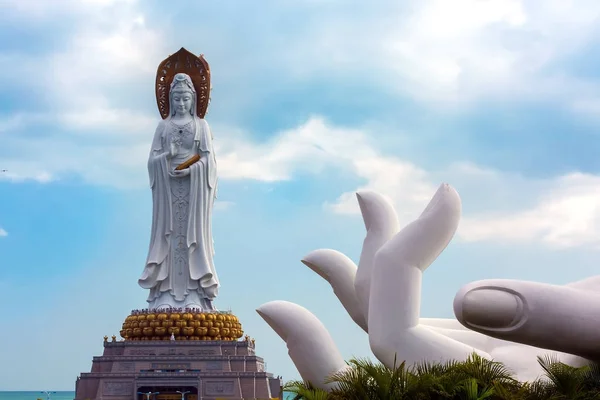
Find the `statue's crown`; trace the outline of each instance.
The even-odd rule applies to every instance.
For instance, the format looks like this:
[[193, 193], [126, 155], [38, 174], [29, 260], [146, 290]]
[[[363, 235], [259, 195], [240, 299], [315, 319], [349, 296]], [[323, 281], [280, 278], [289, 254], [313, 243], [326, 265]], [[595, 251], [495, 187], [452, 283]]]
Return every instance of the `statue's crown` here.
[[195, 93], [195, 89], [193, 83], [188, 75], [181, 73], [177, 73], [174, 77], [172, 82], [170, 86], [170, 91], [179, 90], [186, 90], [191, 91]]
[[[196, 113], [198, 117], [204, 118], [210, 101], [210, 70], [208, 64], [202, 55], [196, 56], [182, 47], [181, 49], [164, 60], [160, 63], [157, 71], [156, 82], [156, 98], [159, 111], [163, 119], [167, 118], [170, 112], [169, 93], [172, 89], [181, 85], [194, 90], [196, 94]], [[191, 87], [185, 76], [186, 74], [191, 80]]]

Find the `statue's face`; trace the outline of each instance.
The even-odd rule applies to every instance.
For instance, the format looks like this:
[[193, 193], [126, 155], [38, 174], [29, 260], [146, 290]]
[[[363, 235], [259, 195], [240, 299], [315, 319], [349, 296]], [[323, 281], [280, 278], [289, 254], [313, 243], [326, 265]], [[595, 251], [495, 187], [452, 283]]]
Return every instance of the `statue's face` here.
[[172, 106], [177, 116], [182, 116], [190, 113], [193, 101], [193, 94], [188, 91], [174, 91], [172, 94]]

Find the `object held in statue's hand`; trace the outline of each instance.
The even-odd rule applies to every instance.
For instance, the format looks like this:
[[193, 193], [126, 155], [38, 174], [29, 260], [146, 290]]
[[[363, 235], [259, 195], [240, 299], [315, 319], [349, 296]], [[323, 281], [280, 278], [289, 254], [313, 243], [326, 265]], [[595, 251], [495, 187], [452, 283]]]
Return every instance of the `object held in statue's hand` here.
[[200, 156], [197, 154], [196, 154], [181, 164], [176, 167], [175, 170], [178, 171], [188, 168], [192, 165], [200, 160]]

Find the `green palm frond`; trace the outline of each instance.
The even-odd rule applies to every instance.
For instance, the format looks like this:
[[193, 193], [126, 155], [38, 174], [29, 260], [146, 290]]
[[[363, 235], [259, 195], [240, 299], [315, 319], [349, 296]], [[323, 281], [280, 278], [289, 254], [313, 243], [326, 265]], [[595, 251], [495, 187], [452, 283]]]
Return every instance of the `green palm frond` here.
[[585, 379], [588, 367], [573, 367], [558, 361], [556, 356], [547, 355], [543, 357], [538, 357], [538, 361], [545, 373], [545, 376], [552, 386], [555, 395], [569, 396], [566, 398], [573, 399], [580, 398], [585, 383]]
[[464, 374], [466, 377], [476, 379], [479, 384], [485, 386], [490, 387], [496, 384], [512, 384], [516, 382], [511, 371], [503, 364], [493, 360], [489, 360], [482, 357], [475, 353], [473, 353], [468, 357], [466, 361], [458, 363], [455, 368], [457, 372]]
[[463, 384], [465, 390], [466, 400], [483, 400], [488, 398], [494, 395], [494, 387], [488, 387], [480, 389], [477, 381], [474, 377], [466, 380]]
[[584, 376], [584, 385], [586, 390], [596, 393], [600, 393], [600, 363], [594, 362], [588, 365], [586, 370], [583, 372]]
[[337, 394], [344, 393], [346, 399], [393, 399], [405, 392], [410, 383], [412, 376], [403, 363], [394, 368], [388, 368], [382, 364], [377, 364], [367, 359], [353, 359], [348, 362], [349, 367], [331, 376], [327, 382], [336, 384], [336, 389], [332, 392]]
[[330, 393], [324, 390], [315, 388], [308, 383], [301, 381], [291, 381], [284, 384], [283, 389], [286, 392], [293, 393], [294, 395], [293, 400], [331, 400]]
[[437, 363], [425, 361], [415, 364], [412, 370], [415, 374], [420, 375], [427, 375], [440, 376], [446, 374], [456, 368], [456, 366], [460, 364], [460, 362], [453, 360], [442, 363]]
[[442, 400], [446, 399], [485, 400], [600, 400], [600, 364], [594, 364], [577, 368], [561, 363], [554, 357], [547, 356], [537, 359], [545, 373], [545, 377], [529, 383], [521, 383], [514, 379], [511, 372], [501, 363], [472, 354], [467, 360], [442, 363], [422, 362], [408, 369], [404, 362], [398, 364], [394, 363], [394, 368], [389, 368], [380, 363], [375, 363], [368, 359], [352, 359], [347, 362], [347, 367], [328, 378], [325, 382], [334, 384], [329, 392], [314, 388], [310, 383], [299, 381], [292, 381], [284, 384], [284, 391], [294, 393], [294, 400]]

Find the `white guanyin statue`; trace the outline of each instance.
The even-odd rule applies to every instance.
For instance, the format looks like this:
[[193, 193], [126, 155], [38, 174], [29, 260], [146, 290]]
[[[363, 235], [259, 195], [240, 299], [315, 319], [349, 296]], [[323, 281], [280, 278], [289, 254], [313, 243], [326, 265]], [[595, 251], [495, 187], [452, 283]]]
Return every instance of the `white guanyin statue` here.
[[[204, 92], [199, 100], [197, 87], [210, 90], [208, 66], [203, 59], [194, 56], [183, 49], [160, 64], [157, 79], [157, 98], [163, 119], [158, 125], [153, 140], [148, 161], [148, 169], [153, 202], [152, 228], [149, 251], [145, 267], [138, 282], [141, 287], [150, 291], [147, 301], [150, 309], [173, 308], [189, 308], [205, 310], [216, 310], [212, 304], [218, 293], [219, 283], [213, 260], [214, 252], [212, 233], [212, 212], [217, 189], [217, 169], [211, 130], [203, 115], [208, 104], [208, 96]], [[195, 82], [191, 76], [181, 71], [194, 71], [193, 66], [198, 73], [195, 78], [203, 82]], [[187, 57], [187, 70], [184, 62], [172, 57]], [[173, 75], [172, 81], [165, 81]]]

